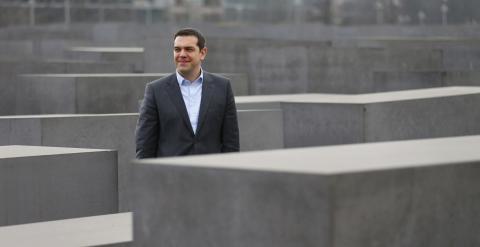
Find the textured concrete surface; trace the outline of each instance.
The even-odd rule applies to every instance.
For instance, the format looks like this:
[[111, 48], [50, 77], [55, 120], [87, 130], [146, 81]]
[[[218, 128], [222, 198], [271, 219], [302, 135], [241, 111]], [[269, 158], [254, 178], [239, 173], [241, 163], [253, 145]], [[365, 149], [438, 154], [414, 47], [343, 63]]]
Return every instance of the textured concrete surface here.
[[246, 110], [265, 109], [275, 109], [282, 110], [283, 116], [284, 143], [285, 147], [295, 147], [340, 144], [363, 142], [380, 141], [480, 134], [480, 130], [476, 124], [480, 119], [480, 113], [475, 106], [479, 99], [480, 87], [442, 87], [441, 88], [410, 90], [369, 94], [350, 95], [338, 94], [312, 94], [245, 96], [235, 97], [238, 109]]
[[[135, 151], [134, 134], [138, 113], [131, 114], [53, 115], [0, 116], [0, 145], [30, 145], [87, 148], [102, 148], [118, 150], [118, 183], [120, 210], [125, 211], [129, 209], [129, 196], [130, 190], [129, 179], [129, 162], [135, 158]], [[258, 109], [254, 110], [238, 111], [240, 135], [240, 144], [241, 150], [259, 150], [283, 148], [283, 128], [282, 111], [278, 109]]]
[[[238, 26], [226, 28], [207, 26], [203, 27], [209, 37], [208, 46], [210, 51], [204, 65], [209, 71], [217, 71], [247, 73], [250, 79], [250, 94], [305, 93], [366, 93], [400, 89], [424, 88], [429, 84], [413, 83], [407, 87], [408, 83], [387, 87], [373, 83], [375, 79], [372, 74], [374, 70], [392, 70], [396, 71], [417, 70], [467, 70], [478, 69], [480, 62], [478, 48], [478, 39], [474, 33], [476, 28], [459, 28], [455, 31], [448, 27], [428, 27], [384, 26], [351, 28], [347, 27], [325, 27], [306, 24], [290, 25], [285, 24], [269, 26]], [[158, 34], [156, 38], [150, 37], [146, 46], [146, 57], [147, 71], [167, 71], [172, 69], [171, 58], [171, 37]]]
[[0, 205], [0, 226], [37, 222], [114, 213], [118, 212], [117, 165], [116, 152], [107, 150], [83, 149], [48, 147], [26, 146], [0, 146], [0, 197], [3, 201]]
[[125, 63], [113, 62], [100, 62], [80, 60], [56, 59], [34, 60], [26, 60], [24, 61], [12, 59], [4, 59], [0, 61], [1, 66], [10, 68], [9, 72], [17, 74], [46, 73], [60, 74], [63, 73], [134, 73], [134, 65]]
[[[16, 86], [15, 109], [15, 114], [51, 114], [96, 113], [119, 113], [138, 112], [138, 101], [143, 98], [146, 83], [165, 76], [167, 74], [32, 74], [22, 76]], [[244, 95], [248, 94], [248, 84], [246, 76], [239, 74], [221, 74], [231, 79], [232, 83], [232, 87], [236, 95]], [[11, 104], [3, 107], [11, 108]]]
[[281, 109], [267, 109], [239, 110], [237, 111], [240, 137], [240, 151], [254, 151], [272, 149], [280, 149], [284, 147], [283, 113]]
[[73, 59], [78, 60], [96, 61], [103, 62], [120, 62], [129, 64], [133, 64], [133, 72], [140, 73], [145, 71], [144, 60], [144, 47], [72, 47], [67, 50], [67, 56]]
[[480, 134], [480, 128], [477, 124], [480, 120], [480, 113], [476, 106], [480, 101], [480, 87], [445, 87], [440, 88], [357, 95], [345, 95], [326, 100], [321, 97], [316, 98], [312, 97], [299, 100], [284, 101], [282, 105], [284, 120], [284, 141], [285, 147], [295, 147], [364, 142], [456, 136]]
[[444, 84], [447, 86], [461, 85], [470, 86], [480, 86], [480, 70], [475, 70], [477, 71], [452, 71], [448, 73], [446, 73], [444, 80]]
[[479, 168], [480, 156], [476, 147], [480, 144], [480, 136], [350, 145], [192, 157], [145, 160], [134, 164], [134, 239], [136, 246], [164, 245], [199, 246], [343, 246], [410, 246], [420, 244], [427, 246], [474, 246], [480, 244], [480, 239], [475, 229], [480, 226], [478, 205], [480, 196]]
[[129, 179], [128, 166], [129, 161], [135, 157], [134, 132], [138, 114], [107, 114], [105, 115], [48, 115], [26, 116], [6, 116], [0, 117], [0, 145], [27, 145], [50, 146], [85, 148], [89, 148], [112, 149], [117, 150], [118, 158], [118, 188], [120, 207], [120, 211], [125, 211], [128, 206], [127, 197], [129, 189], [128, 184]]
[[26, 224], [11, 226], [0, 227], [0, 246], [15, 246], [19, 247], [38, 246], [97, 246], [99, 245], [118, 246], [114, 244], [129, 242], [133, 240], [132, 213], [115, 214], [95, 216], [62, 220]]
[[464, 69], [462, 70], [440, 70], [396, 71], [392, 70], [388, 71], [373, 71], [374, 88], [378, 91], [390, 91], [410, 89], [426, 88], [446, 86], [480, 86], [480, 72], [477, 70], [468, 70]]

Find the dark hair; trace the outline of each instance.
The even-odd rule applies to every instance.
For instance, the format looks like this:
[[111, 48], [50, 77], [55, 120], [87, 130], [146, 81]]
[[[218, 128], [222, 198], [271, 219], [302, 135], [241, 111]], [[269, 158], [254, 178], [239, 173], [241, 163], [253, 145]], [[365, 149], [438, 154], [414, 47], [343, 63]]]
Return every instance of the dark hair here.
[[185, 29], [181, 29], [175, 33], [174, 38], [174, 39], [179, 36], [195, 36], [197, 39], [197, 45], [200, 49], [200, 50], [204, 48], [206, 45], [206, 41], [204, 37], [198, 30], [191, 28], [183, 28]]

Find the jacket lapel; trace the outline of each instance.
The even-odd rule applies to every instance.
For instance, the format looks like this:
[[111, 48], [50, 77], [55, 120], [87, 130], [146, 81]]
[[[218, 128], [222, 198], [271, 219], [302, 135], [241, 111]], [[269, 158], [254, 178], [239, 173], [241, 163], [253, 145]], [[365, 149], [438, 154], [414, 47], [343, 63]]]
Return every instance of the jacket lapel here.
[[[178, 84], [175, 74], [173, 74], [167, 84], [167, 91], [170, 98], [177, 110], [183, 120], [184, 123], [191, 133], [193, 136], [193, 130], [190, 122], [185, 104], [183, 98], [180, 87]], [[203, 102], [203, 97], [202, 99]], [[202, 95], [203, 96], [203, 92]]]
[[197, 127], [197, 135], [204, 122], [212, 94], [214, 86], [211, 80], [212, 80], [208, 73], [204, 72], [204, 76], [202, 84], [202, 91], [201, 102], [200, 106], [198, 122]]

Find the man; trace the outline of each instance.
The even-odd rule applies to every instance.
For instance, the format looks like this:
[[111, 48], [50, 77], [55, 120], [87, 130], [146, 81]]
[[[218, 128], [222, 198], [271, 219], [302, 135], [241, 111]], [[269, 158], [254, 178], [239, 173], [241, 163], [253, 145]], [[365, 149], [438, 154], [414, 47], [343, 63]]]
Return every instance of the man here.
[[205, 39], [201, 33], [194, 29], [181, 29], [174, 36], [174, 60], [176, 67], [176, 72], [161, 79], [148, 83], [145, 90], [145, 94], [136, 128], [136, 158], [141, 159], [146, 158], [195, 154], [201, 154], [239, 151], [239, 135], [235, 102], [230, 83], [228, 79], [204, 71], [201, 67], [201, 62], [205, 59], [207, 52], [205, 45]]

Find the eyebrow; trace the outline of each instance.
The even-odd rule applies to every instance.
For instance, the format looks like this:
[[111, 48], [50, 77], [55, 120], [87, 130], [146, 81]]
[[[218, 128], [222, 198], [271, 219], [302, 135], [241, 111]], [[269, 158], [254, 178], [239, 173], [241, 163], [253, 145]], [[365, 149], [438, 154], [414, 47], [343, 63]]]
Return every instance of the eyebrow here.
[[174, 46], [174, 48], [195, 48], [195, 46]]

